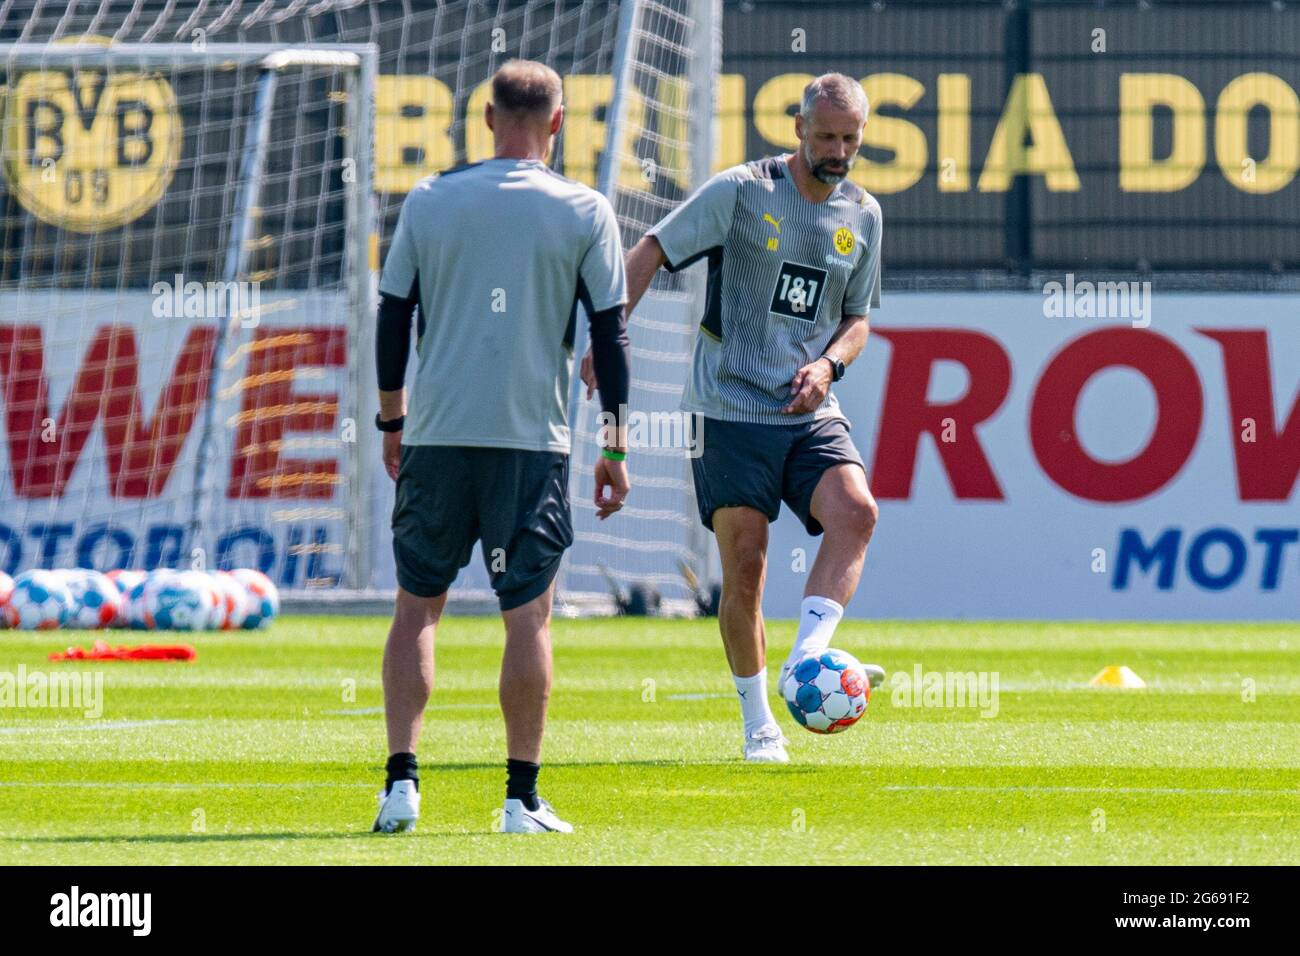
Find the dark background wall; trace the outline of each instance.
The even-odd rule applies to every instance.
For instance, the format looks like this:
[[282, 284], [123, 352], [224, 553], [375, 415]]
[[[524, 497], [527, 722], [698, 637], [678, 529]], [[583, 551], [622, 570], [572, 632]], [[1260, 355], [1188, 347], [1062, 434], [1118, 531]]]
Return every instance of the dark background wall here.
[[[1033, 270], [1107, 271], [1228, 270], [1265, 276], [1300, 270], [1300, 184], [1283, 173], [1265, 189], [1242, 169], [1242, 153], [1254, 160], [1261, 175], [1300, 152], [1300, 5], [1292, 3], [975, 3], [755, 2], [727, 2], [724, 23], [724, 159], [733, 162], [784, 151], [792, 127], [790, 91], [808, 75], [837, 69], [866, 81], [875, 101], [859, 171], [884, 208], [889, 239], [885, 274], [896, 281], [910, 273], [1023, 275]], [[464, 4], [415, 1], [341, 4], [116, 3], [63, 5], [17, 0], [3, 8], [0, 42], [63, 40], [89, 32], [125, 41], [190, 42], [197, 29], [211, 42], [377, 42], [383, 75], [431, 76], [466, 94], [511, 55], [543, 58], [567, 74], [609, 73], [618, 4], [601, 2]], [[160, 275], [218, 273], [234, 196], [228, 137], [240, 138], [252, 95], [252, 76], [231, 74], [220, 81], [237, 85], [239, 96], [221, 98], [178, 79], [176, 93], [187, 131], [171, 184], [157, 205], [128, 224], [92, 234], [76, 234], [31, 214], [6, 181], [0, 185], [0, 283], [146, 287]], [[287, 86], [288, 105], [273, 128], [262, 228], [277, 241], [263, 262], [270, 285], [314, 284], [337, 274], [341, 247], [338, 118], [322, 82]], [[1158, 160], [1171, 155], [1177, 123], [1194, 132], [1193, 163], [1176, 190], [1127, 185], [1120, 169], [1121, 83], [1125, 74], [1164, 74], [1183, 98], [1179, 105], [1151, 110], [1150, 152]], [[987, 176], [1003, 158], [989, 150], [1001, 121], [1014, 133], [1007, 148], [1045, 146], [1015, 122], [1029, 115], [1039, 131], [1065, 144], [1047, 156], [1052, 175]], [[379, 193], [382, 237], [390, 234], [404, 190]], [[448, 117], [455, 158], [465, 158], [463, 94]], [[430, 159], [407, 151], [375, 157], [379, 166], [423, 165]], [[1017, 77], [1027, 75], [1047, 98], [1016, 100]], [[590, 171], [562, 152], [557, 161], [569, 174], [590, 179]], [[491, 50], [492, 27], [504, 28], [505, 51]], [[1230, 141], [1235, 123], [1245, 132], [1236, 153]], [[966, 147], [962, 155], [940, 155], [955, 142]], [[1236, 88], [1242, 108], [1220, 99]], [[1270, 106], [1251, 103], [1260, 90]]]

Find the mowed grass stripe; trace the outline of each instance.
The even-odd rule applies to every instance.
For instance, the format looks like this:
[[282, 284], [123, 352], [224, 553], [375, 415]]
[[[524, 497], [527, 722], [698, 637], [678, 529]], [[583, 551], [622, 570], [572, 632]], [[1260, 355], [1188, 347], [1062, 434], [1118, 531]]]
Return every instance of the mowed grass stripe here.
[[[799, 731], [777, 705], [796, 764], [753, 768], [739, 761], [739, 727], [714, 621], [555, 621], [556, 674], [542, 791], [581, 828], [571, 839], [514, 840], [492, 832], [504, 785], [504, 732], [495, 701], [501, 625], [492, 619], [447, 619], [439, 639], [437, 684], [421, 749], [425, 817], [414, 835], [369, 835], [384, 756], [378, 661], [388, 622], [380, 619], [283, 619], [268, 633], [191, 636], [201, 655], [195, 665], [139, 664], [70, 665], [104, 673], [105, 711], [96, 734], [80, 715], [58, 710], [0, 708], [0, 863], [700, 863], [820, 861], [958, 863], [1294, 863], [1300, 860], [1300, 673], [1300, 625], [1168, 625], [846, 622], [835, 644], [895, 671], [998, 671], [997, 716], [981, 717], [978, 708], [904, 707], [886, 690], [877, 694], [862, 725], [828, 739]], [[0, 671], [54, 669], [44, 655], [92, 635], [0, 633]], [[1108, 663], [1128, 663], [1152, 685], [1142, 693], [1086, 689], [1087, 677]], [[772, 656], [782, 655], [794, 631], [791, 622], [771, 622]]]

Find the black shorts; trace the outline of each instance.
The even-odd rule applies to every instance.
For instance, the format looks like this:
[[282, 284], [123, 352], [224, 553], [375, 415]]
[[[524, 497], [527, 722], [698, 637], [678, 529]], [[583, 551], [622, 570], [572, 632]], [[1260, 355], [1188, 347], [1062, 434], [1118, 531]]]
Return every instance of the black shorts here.
[[555, 577], [564, 551], [572, 544], [573, 534], [568, 494], [569, 456], [563, 453], [455, 446], [403, 446], [392, 521], [396, 576], [401, 588], [418, 597], [434, 597], [445, 593], [471, 558], [474, 544], [481, 539], [484, 562], [502, 610], [517, 608], [545, 592]]
[[811, 535], [821, 535], [823, 528], [810, 513], [812, 495], [823, 473], [832, 466], [847, 463], [865, 468], [860, 455], [849, 436], [849, 426], [843, 418], [827, 418], [801, 424], [764, 424], [729, 422], [706, 417], [700, 439], [701, 454], [692, 460], [696, 496], [702, 523], [713, 531], [712, 517], [717, 508], [748, 506], [765, 514], [771, 523], [777, 518], [782, 500], [799, 518]]

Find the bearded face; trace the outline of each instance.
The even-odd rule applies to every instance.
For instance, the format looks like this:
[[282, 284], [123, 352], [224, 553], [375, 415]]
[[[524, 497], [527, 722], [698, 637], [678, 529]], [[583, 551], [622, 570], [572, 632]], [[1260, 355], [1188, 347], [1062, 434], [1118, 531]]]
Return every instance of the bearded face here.
[[821, 182], [833, 186], [847, 178], [860, 148], [864, 118], [859, 111], [842, 108], [824, 100], [817, 103], [808, 117], [799, 116], [795, 124], [800, 138], [799, 152], [804, 163], [814, 177]]

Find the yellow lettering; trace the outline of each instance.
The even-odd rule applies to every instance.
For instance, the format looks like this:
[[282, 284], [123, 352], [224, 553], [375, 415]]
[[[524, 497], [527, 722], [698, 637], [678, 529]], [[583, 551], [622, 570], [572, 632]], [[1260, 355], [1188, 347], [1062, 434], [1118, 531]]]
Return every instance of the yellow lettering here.
[[793, 117], [801, 103], [803, 90], [814, 78], [811, 74], [793, 73], [775, 76], [762, 85], [755, 95], [753, 106], [753, 120], [756, 131], [766, 142], [784, 149], [795, 149], [798, 145]]
[[[1265, 73], [1249, 73], [1236, 78], [1224, 88], [1217, 101], [1215, 124], [1215, 143], [1216, 159], [1225, 179], [1244, 192], [1260, 194], [1276, 192], [1289, 184], [1300, 168], [1300, 99], [1292, 88], [1278, 76]], [[1250, 157], [1247, 148], [1248, 113], [1257, 105], [1268, 109], [1270, 152], [1266, 158]], [[1253, 167], [1253, 176], [1244, 174], [1248, 165]], [[1252, 164], [1243, 163], [1248, 157], [1254, 159]]]
[[[1195, 86], [1183, 77], [1172, 74], [1122, 74], [1120, 83], [1119, 150], [1120, 171], [1119, 184], [1123, 192], [1172, 192], [1188, 187], [1199, 175], [1205, 162], [1205, 131], [1204, 100]], [[1154, 133], [1153, 110], [1157, 106], [1165, 106], [1173, 112], [1172, 149], [1167, 159], [1154, 159]]]
[[[596, 118], [598, 108], [608, 105], [612, 97], [613, 79], [610, 75], [572, 75], [565, 77], [566, 125], [564, 136], [564, 157], [565, 175], [594, 187], [598, 184], [598, 160], [605, 147], [606, 123]], [[646, 189], [649, 184], [642, 176], [642, 168], [636, 160], [634, 147], [643, 132], [645, 113], [644, 96], [633, 90], [626, 103], [626, 131], [621, 150], [624, 158], [620, 165], [619, 186], [629, 189]]]
[[939, 181], [938, 186], [940, 192], [964, 192], [970, 190], [970, 171], [971, 137], [970, 122], [971, 100], [971, 80], [967, 74], [940, 74], [937, 79], [938, 105], [937, 132]]
[[492, 131], [487, 126], [485, 117], [487, 104], [491, 101], [491, 80], [485, 80], [474, 88], [467, 100], [465, 119], [465, 152], [467, 162], [478, 162], [491, 158], [495, 151]]
[[375, 191], [400, 194], [407, 192], [423, 177], [454, 164], [454, 150], [449, 131], [452, 121], [453, 95], [445, 84], [429, 76], [413, 75], [382, 75], [377, 78], [375, 94], [376, 110], [375, 139]]
[[[1080, 190], [1080, 183], [1064, 135], [1053, 109], [1046, 85], [1040, 73], [1019, 74], [1015, 78], [989, 148], [978, 184], [979, 192], [1006, 191], [1015, 175], [1042, 175], [1048, 189], [1055, 192]], [[1032, 144], [1025, 144], [1026, 132], [1031, 136]]]
[[897, 117], [882, 115], [878, 112], [879, 106], [886, 105], [910, 109], [924, 93], [924, 84], [908, 76], [894, 73], [874, 74], [861, 81], [869, 102], [871, 114], [864, 130], [863, 143], [872, 147], [892, 151], [895, 159], [886, 163], [877, 163], [860, 156], [850, 175], [851, 179], [873, 193], [895, 193], [908, 189], [920, 180], [925, 170], [928, 153], [926, 138], [922, 130], [911, 122]]
[[712, 171], [716, 172], [746, 162], [747, 120], [745, 109], [745, 76], [738, 74], [725, 74], [719, 78], [718, 97], [718, 121], [715, 126], [718, 137]]

